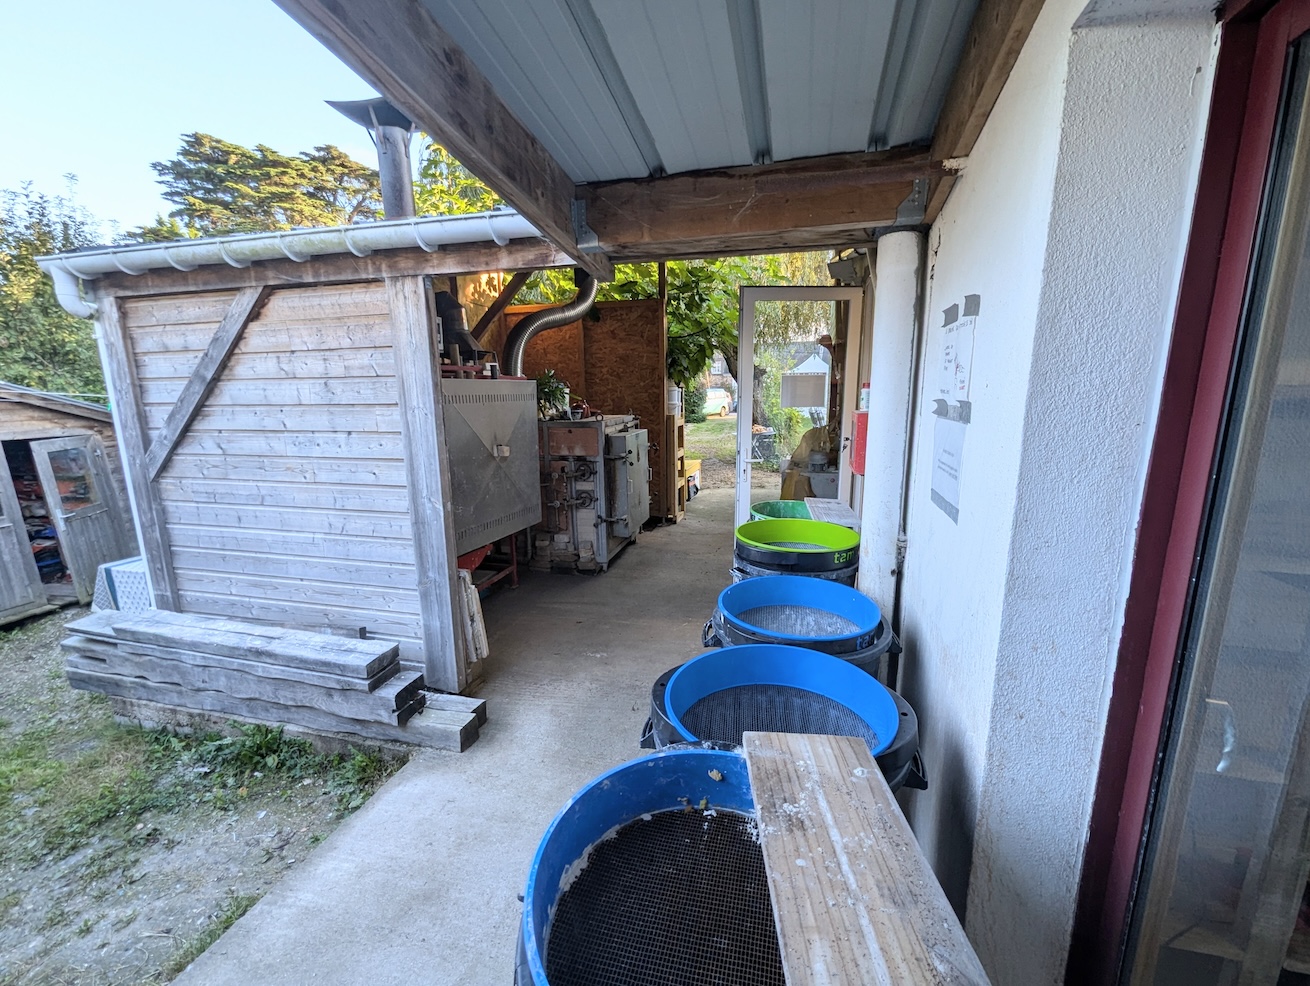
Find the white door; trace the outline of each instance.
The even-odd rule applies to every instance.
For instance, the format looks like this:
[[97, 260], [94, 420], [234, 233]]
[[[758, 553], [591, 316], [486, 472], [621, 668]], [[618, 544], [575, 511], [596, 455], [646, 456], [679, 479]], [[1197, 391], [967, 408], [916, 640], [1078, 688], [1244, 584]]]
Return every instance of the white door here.
[[4, 456], [0, 453], [0, 623], [5, 623], [44, 609], [48, 603], [34, 559], [21, 510]]
[[[863, 289], [858, 287], [752, 286], [740, 288], [737, 384], [737, 466], [735, 524], [739, 525], [749, 520], [752, 497], [752, 465], [762, 463], [774, 469], [792, 450], [779, 446], [779, 430], [766, 421], [755, 421], [762, 413], [766, 415], [781, 398], [782, 371], [804, 371], [803, 362], [808, 358], [799, 336], [768, 360], [757, 360], [757, 327], [762, 313], [756, 305], [795, 302], [847, 302], [850, 308], [842, 330], [849, 333], [841, 367], [830, 367], [827, 386], [840, 386], [842, 417], [837, 448], [841, 451], [850, 435], [851, 417], [858, 395], [857, 369], [859, 354], [858, 333], [862, 320]], [[849, 465], [845, 454], [839, 454], [841, 490], [849, 491]], [[806, 372], [793, 372], [795, 379], [788, 381], [799, 392], [806, 389]], [[756, 382], [771, 388], [769, 399], [756, 402]], [[779, 490], [766, 495], [761, 490], [755, 499], [778, 499]], [[816, 351], [816, 364], [821, 363], [823, 354]], [[815, 422], [800, 421], [799, 429]]]
[[81, 602], [91, 602], [98, 566], [134, 555], [134, 546], [126, 543], [120, 505], [112, 483], [104, 451], [97, 437], [89, 433], [74, 437], [34, 441], [31, 446], [37, 471], [56, 530], [64, 560], [71, 573], [73, 585]]

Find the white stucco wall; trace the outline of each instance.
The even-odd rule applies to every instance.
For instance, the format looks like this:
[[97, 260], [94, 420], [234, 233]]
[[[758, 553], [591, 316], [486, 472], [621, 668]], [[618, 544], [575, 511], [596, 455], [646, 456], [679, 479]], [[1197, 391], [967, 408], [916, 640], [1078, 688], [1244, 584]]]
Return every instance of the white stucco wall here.
[[[1082, 0], [1049, 0], [953, 194], [930, 234], [923, 391], [919, 400], [903, 598], [907, 695], [921, 714], [923, 748], [933, 787], [906, 800], [914, 828], [957, 909], [995, 983], [1062, 983], [1144, 480], [1208, 100], [1215, 31], [1204, 10], [1185, 18], [1129, 22], [1104, 17], [1074, 29]], [[958, 525], [929, 501], [933, 452], [932, 389], [944, 307], [981, 295], [972, 369], [972, 415], [964, 444]]]
[[[903, 798], [915, 832], [957, 912], [964, 913], [987, 740], [1033, 335], [1037, 314], [1056, 161], [1069, 29], [1081, 8], [1080, 0], [1050, 0], [1042, 11], [962, 174], [928, 236], [922, 392], [918, 393], [901, 610], [905, 655], [901, 689], [920, 715], [921, 747], [929, 775], [929, 790]], [[963, 303], [965, 294], [981, 295], [972, 372], [972, 416], [963, 448], [959, 523], [954, 522], [929, 500], [933, 452], [932, 392], [941, 341], [944, 308]]]

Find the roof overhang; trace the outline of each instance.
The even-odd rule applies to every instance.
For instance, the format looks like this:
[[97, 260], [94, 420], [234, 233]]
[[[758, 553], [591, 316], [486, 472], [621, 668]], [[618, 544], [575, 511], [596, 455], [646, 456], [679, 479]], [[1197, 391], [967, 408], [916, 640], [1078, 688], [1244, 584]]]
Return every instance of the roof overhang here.
[[721, 4], [671, 3], [666, 0], [383, 0], [274, 0], [281, 7], [492, 187], [560, 249], [603, 278], [614, 262], [839, 246], [866, 242], [883, 229], [923, 225], [940, 209], [962, 159], [967, 157], [1041, 8], [1042, 0], [832, 0], [804, 5], [785, 0], [726, 0]]

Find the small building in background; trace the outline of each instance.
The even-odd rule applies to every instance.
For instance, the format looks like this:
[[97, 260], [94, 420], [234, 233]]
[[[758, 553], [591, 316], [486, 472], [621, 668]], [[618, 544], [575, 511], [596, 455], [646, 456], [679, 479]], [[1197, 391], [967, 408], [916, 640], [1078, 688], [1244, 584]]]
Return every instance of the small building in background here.
[[111, 413], [103, 406], [0, 381], [0, 568], [0, 625], [68, 604], [91, 602], [98, 566], [136, 554], [136, 540]]

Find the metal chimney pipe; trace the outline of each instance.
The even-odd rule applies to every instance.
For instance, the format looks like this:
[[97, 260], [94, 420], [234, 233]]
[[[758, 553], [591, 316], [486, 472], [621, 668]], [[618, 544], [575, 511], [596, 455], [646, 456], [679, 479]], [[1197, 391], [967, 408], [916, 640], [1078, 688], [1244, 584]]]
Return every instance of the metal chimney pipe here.
[[413, 218], [415, 214], [410, 148], [414, 125], [408, 117], [383, 98], [355, 101], [327, 101], [329, 105], [371, 132], [378, 155], [379, 173], [385, 219]]

